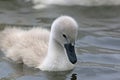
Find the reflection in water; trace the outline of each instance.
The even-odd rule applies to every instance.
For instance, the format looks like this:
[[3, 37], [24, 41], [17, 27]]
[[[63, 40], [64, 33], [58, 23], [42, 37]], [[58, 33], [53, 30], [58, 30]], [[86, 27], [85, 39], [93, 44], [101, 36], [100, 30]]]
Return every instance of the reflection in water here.
[[67, 75], [68, 75], [73, 71], [64, 71], [62, 72], [43, 72], [45, 77], [48, 79], [46, 80], [66, 80]]
[[71, 77], [71, 80], [77, 80], [77, 74], [73, 73]]

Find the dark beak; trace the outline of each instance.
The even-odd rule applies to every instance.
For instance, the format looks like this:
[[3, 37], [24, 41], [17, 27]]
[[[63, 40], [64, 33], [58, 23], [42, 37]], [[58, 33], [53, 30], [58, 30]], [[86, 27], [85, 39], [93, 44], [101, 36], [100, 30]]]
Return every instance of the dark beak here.
[[70, 43], [66, 44], [64, 44], [64, 48], [65, 47], [68, 58], [72, 64], [75, 64], [77, 62], [77, 58], [75, 52], [74, 46]]

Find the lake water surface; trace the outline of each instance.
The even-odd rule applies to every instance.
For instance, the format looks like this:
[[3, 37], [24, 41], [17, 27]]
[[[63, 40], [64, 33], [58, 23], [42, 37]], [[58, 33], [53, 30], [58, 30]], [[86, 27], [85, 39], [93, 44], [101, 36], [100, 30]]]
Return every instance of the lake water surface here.
[[1, 51], [0, 54], [0, 80], [120, 80], [120, 6], [105, 6], [93, 7], [73, 6], [51, 6], [41, 9], [36, 10], [31, 7], [32, 4], [26, 3], [25, 2], [22, 6], [21, 4], [23, 3], [18, 4], [13, 0], [14, 1], [4, 0], [6, 1], [2, 0], [0, 2], [0, 28], [2, 31], [3, 27], [12, 26], [32, 28], [34, 26], [39, 26], [41, 27], [50, 29], [51, 24], [53, 20], [59, 16], [64, 15], [68, 15], [74, 17], [77, 21], [79, 25], [79, 30], [78, 39], [76, 42], [76, 51], [78, 59], [78, 61], [74, 70], [70, 71], [62, 72], [44, 72], [37, 69], [29, 68], [24, 65], [19, 64], [15, 64], [6, 60], [6, 59]]

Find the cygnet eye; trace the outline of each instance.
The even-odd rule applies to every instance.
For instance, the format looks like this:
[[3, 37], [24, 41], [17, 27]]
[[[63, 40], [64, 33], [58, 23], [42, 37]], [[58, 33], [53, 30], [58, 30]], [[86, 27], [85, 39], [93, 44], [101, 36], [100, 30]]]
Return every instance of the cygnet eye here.
[[64, 33], [63, 36], [66, 40], [67, 38], [67, 37]]
[[65, 34], [62, 34], [62, 35], [69, 44], [70, 42], [70, 40], [68, 38]]

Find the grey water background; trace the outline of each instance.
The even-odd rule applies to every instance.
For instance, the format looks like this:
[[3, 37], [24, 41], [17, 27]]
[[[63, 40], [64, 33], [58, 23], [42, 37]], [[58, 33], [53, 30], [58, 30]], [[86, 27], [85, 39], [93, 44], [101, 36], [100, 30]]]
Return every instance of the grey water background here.
[[13, 0], [0, 0], [0, 28], [1, 30], [6, 27], [9, 26], [31, 28], [34, 26], [38, 26], [49, 29], [51, 25], [53, 20], [59, 16], [64, 15], [68, 15], [74, 17], [77, 21], [79, 25], [79, 31], [78, 38], [76, 42], [76, 51], [78, 59], [78, 61], [74, 70], [70, 71], [62, 72], [44, 72], [37, 69], [27, 67], [27, 66], [20, 64], [16, 64], [11, 62], [5, 58], [2, 52], [0, 52], [0, 80], [120, 80], [120, 6], [96, 6], [92, 7], [74, 6], [62, 6], [52, 5], [45, 8], [39, 9], [36, 10], [32, 8], [33, 4], [32, 3], [24, 2], [24, 0], [17, 0], [19, 1]]

